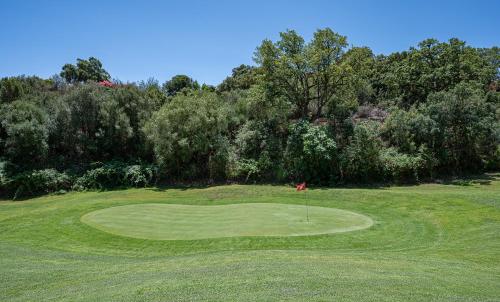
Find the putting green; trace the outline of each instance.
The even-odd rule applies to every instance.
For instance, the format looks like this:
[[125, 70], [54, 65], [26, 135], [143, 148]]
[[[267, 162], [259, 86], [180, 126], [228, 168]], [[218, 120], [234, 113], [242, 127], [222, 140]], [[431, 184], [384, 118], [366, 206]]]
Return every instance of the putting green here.
[[[187, 240], [226, 237], [251, 236], [296, 236], [345, 232], [363, 229], [371, 226], [373, 222], [369, 217], [349, 211], [331, 208], [312, 206], [293, 205], [272, 203], [247, 203], [212, 206], [201, 206], [174, 204], [140, 204], [119, 206], [103, 209], [88, 213], [81, 218], [82, 222], [103, 231], [117, 235], [144, 239], [165, 240]], [[307, 210], [309, 214], [309, 222], [306, 218]]]

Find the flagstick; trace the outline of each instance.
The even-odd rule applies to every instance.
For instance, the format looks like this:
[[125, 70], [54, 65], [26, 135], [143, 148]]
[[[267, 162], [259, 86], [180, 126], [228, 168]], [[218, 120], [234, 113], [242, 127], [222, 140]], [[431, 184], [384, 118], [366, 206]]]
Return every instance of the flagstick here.
[[309, 222], [308, 206], [307, 192], [307, 188], [305, 189], [306, 205], [306, 212], [307, 222]]

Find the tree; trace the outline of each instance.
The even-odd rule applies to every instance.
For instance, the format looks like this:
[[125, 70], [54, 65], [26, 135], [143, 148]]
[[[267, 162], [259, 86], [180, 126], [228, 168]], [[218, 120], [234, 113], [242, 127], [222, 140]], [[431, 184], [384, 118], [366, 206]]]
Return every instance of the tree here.
[[11, 102], [19, 98], [24, 95], [24, 88], [21, 82], [18, 78], [14, 77], [9, 77], [11, 78], [2, 78], [0, 81], [0, 103], [5, 102]]
[[442, 169], [455, 172], [478, 171], [484, 168], [485, 164], [494, 157], [500, 141], [495, 130], [498, 124], [495, 114], [498, 104], [490, 103], [486, 101], [485, 93], [476, 85], [461, 83], [450, 91], [436, 93], [429, 96], [427, 103], [420, 108], [423, 113], [431, 118], [437, 124], [441, 137], [439, 144], [433, 145], [439, 155], [439, 161]]
[[98, 158], [101, 152], [98, 147], [99, 127], [100, 127], [99, 120], [100, 102], [98, 90], [102, 89], [95, 85], [81, 85], [72, 89], [58, 100], [60, 107], [57, 114], [54, 118], [57, 125], [53, 135], [58, 138], [57, 152], [73, 160], [85, 161]]
[[69, 83], [82, 82], [86, 82], [91, 81], [98, 82], [107, 80], [111, 79], [109, 73], [102, 67], [102, 63], [96, 58], [90, 56], [88, 60], [78, 58], [76, 66], [71, 64], [65, 64], [62, 68], [60, 75], [62, 77]]
[[200, 88], [199, 84], [191, 78], [186, 75], [178, 75], [174, 76], [168, 81], [163, 85], [163, 88], [169, 96], [173, 96], [180, 92], [184, 90], [199, 90]]
[[302, 37], [292, 30], [280, 33], [280, 40], [275, 43], [265, 39], [255, 52], [255, 61], [259, 64], [262, 71], [264, 84], [268, 92], [269, 97], [284, 96], [295, 108], [294, 118], [320, 118], [323, 114], [323, 108], [328, 104], [335, 101], [335, 96], [340, 92], [340, 88], [344, 83], [348, 70], [341, 63], [347, 44], [346, 38], [328, 28], [316, 31], [313, 40], [307, 45]]
[[258, 70], [256, 67], [242, 64], [242, 65], [232, 69], [232, 75], [228, 77], [219, 85], [217, 89], [222, 92], [240, 89], [244, 90], [249, 88], [253, 85], [257, 83], [257, 76]]
[[29, 100], [18, 100], [9, 104], [3, 105], [0, 109], [1, 125], [4, 132], [5, 130], [5, 137], [4, 146], [5, 154], [9, 160], [18, 165], [25, 168], [39, 166], [46, 157], [48, 149], [47, 141], [49, 133], [47, 116], [43, 109], [39, 107], [33, 102]]
[[376, 179], [380, 176], [381, 172], [380, 158], [381, 142], [378, 132], [379, 123], [373, 122], [361, 122], [355, 126], [353, 135], [349, 144], [345, 150], [343, 164], [342, 175], [346, 180], [358, 182], [364, 182]]
[[172, 100], [164, 105], [159, 111], [155, 113], [145, 127], [145, 132], [153, 148], [158, 163], [162, 166], [169, 176], [184, 178], [214, 178], [225, 169], [225, 154], [227, 150], [227, 141], [225, 137], [228, 123], [227, 119], [228, 109], [215, 93], [207, 92], [196, 92], [188, 95], [180, 94], [176, 95]]
[[[461, 83], [451, 90], [438, 92], [430, 94], [426, 102], [407, 111], [402, 109], [394, 109], [383, 125], [383, 136], [389, 143], [405, 153], [415, 155], [421, 153], [425, 150], [423, 158], [427, 160], [427, 167], [432, 168], [436, 167], [444, 173], [452, 172], [457, 173], [468, 171], [477, 171], [483, 169], [488, 163], [495, 160], [499, 138], [495, 130], [498, 126], [498, 118], [494, 115], [498, 106], [497, 102], [490, 102], [482, 89], [476, 85]], [[429, 175], [433, 174], [433, 170], [427, 170]]]
[[395, 53], [388, 56], [379, 58], [377, 66], [378, 71], [374, 81], [380, 98], [407, 108], [414, 104], [424, 103], [430, 93], [453, 89], [458, 84], [462, 82], [474, 82], [487, 87], [495, 79], [498, 67], [493, 66], [478, 50], [469, 46], [459, 39], [453, 38], [447, 42], [440, 42], [434, 39], [428, 39], [419, 43], [418, 47], [401, 53]]
[[337, 145], [325, 126], [312, 125], [307, 121], [303, 120], [290, 126], [290, 132], [284, 157], [287, 171], [291, 179], [298, 181], [304, 180], [309, 182], [320, 183], [328, 183], [334, 179], [337, 167]]

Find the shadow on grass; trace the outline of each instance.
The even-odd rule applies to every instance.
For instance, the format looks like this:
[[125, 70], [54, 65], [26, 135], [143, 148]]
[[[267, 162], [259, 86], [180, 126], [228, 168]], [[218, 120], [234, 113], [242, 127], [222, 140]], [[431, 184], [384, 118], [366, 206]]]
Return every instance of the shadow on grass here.
[[[420, 182], [403, 182], [397, 183], [391, 182], [355, 183], [340, 183], [328, 185], [316, 185], [308, 186], [309, 189], [314, 190], [326, 190], [334, 188], [349, 189], [372, 189], [383, 190], [392, 187], [405, 186], [403, 187], [415, 186], [432, 183], [446, 185], [465, 186], [469, 186], [477, 184], [482, 185], [489, 185], [496, 180], [500, 180], [500, 172], [495, 173], [490, 173], [475, 175], [468, 175], [434, 179], [426, 179]], [[149, 190], [163, 192], [171, 189], [182, 190], [210, 188], [234, 184], [243, 185], [289, 186], [291, 189], [295, 189], [295, 184], [288, 182], [215, 182], [210, 182], [177, 183], [165, 183], [157, 184], [156, 186], [147, 188]]]
[[461, 176], [457, 177], [453, 177], [442, 179], [436, 180], [435, 182], [440, 184], [447, 185], [466, 186], [470, 186], [475, 184], [484, 185], [490, 185], [492, 181], [499, 180], [500, 178], [500, 173], [485, 173], [487, 174], [473, 175]]
[[[476, 175], [469, 175], [441, 178], [430, 180], [428, 179], [418, 183], [342, 183], [330, 185], [319, 185], [307, 186], [311, 190], [326, 190], [335, 188], [342, 189], [374, 189], [383, 190], [392, 187], [402, 186], [406, 187], [432, 183], [446, 185], [462, 186], [483, 185], [489, 185], [494, 181], [500, 181], [500, 172], [495, 172]], [[287, 186], [291, 189], [295, 189], [295, 183], [275, 182], [221, 182], [197, 181], [195, 182], [184, 182], [158, 183], [152, 186], [144, 187], [144, 189], [159, 192], [165, 192], [169, 190], [177, 190], [186, 191], [192, 189], [203, 189], [229, 185], [234, 184], [251, 186], [252, 185]], [[36, 194], [24, 196], [20, 196], [13, 200], [11, 196], [0, 193], [0, 201], [22, 201], [42, 196], [53, 195], [62, 195], [67, 192], [54, 192], [47, 194]], [[86, 192], [106, 192], [127, 190], [133, 187], [112, 187], [93, 190], [89, 190]]]

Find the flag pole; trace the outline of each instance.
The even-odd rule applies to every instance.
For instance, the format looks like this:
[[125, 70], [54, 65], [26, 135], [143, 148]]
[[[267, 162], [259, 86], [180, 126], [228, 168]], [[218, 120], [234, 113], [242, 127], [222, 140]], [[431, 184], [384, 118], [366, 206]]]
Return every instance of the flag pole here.
[[309, 222], [309, 215], [308, 206], [307, 191], [307, 187], [305, 190], [306, 207], [306, 212], [307, 222]]
[[296, 189], [300, 194], [300, 191], [305, 191], [304, 194], [306, 210], [306, 218], [308, 223], [309, 221], [309, 213], [308, 206], [307, 189], [306, 182], [304, 182], [296, 185]]

